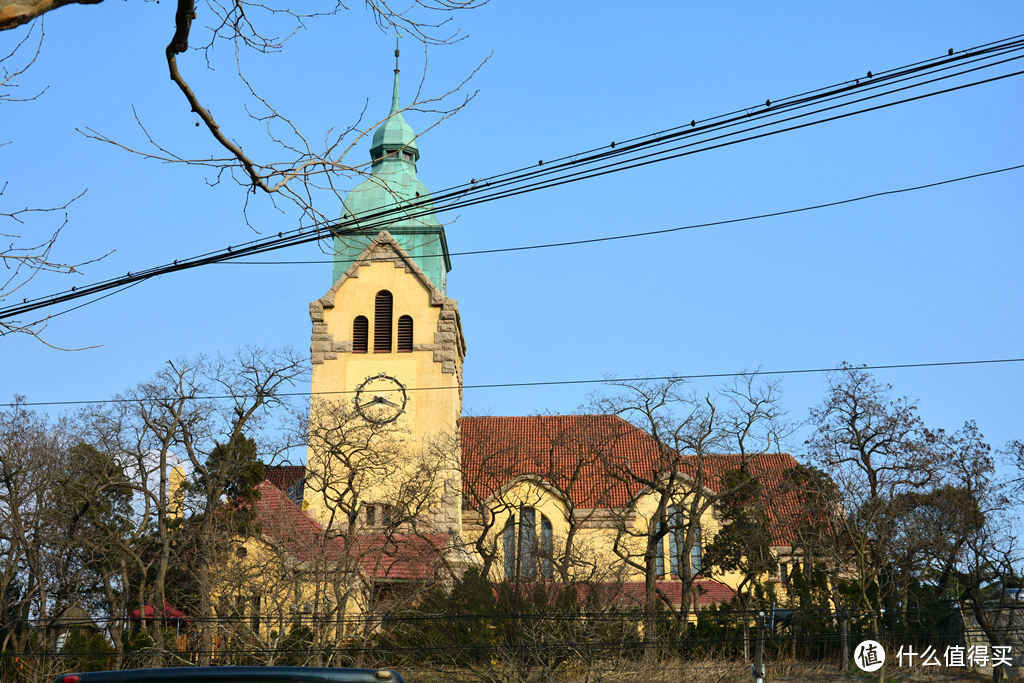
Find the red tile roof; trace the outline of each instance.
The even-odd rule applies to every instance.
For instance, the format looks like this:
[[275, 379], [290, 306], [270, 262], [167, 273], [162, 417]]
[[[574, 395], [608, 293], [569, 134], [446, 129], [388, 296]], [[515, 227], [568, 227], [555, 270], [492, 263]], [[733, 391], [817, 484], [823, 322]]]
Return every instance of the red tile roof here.
[[305, 467], [285, 465], [273, 466], [267, 465], [264, 469], [264, 479], [268, 481], [282, 491], [286, 492], [297, 483], [303, 480], [305, 476]]
[[256, 504], [256, 521], [262, 533], [269, 539], [277, 544], [291, 556], [301, 562], [305, 562], [328, 558], [345, 558], [344, 545], [337, 537], [326, 535], [323, 527], [314, 519], [294, 503], [287, 495], [271, 482], [264, 480], [259, 486], [260, 497]]
[[361, 536], [356, 540], [360, 547], [360, 560], [366, 573], [379, 579], [404, 580], [431, 579], [437, 575], [439, 556], [451, 538], [446, 534], [419, 536], [412, 535], [394, 536]]
[[424, 535], [361, 535], [356, 538], [351, 554], [346, 551], [347, 544], [343, 538], [326, 533], [322, 525], [300, 508], [283, 492], [266, 479], [259, 485], [260, 497], [256, 504], [256, 521], [265, 537], [302, 563], [319, 560], [336, 561], [347, 559], [358, 560], [365, 572], [374, 578], [391, 580], [432, 578], [436, 572], [439, 555], [450, 539], [446, 534]]
[[[543, 478], [569, 497], [574, 505], [581, 508], [626, 507], [645, 486], [633, 477], [623, 476], [627, 467], [641, 477], [650, 477], [657, 472], [663, 457], [674, 459], [674, 453], [660, 450], [659, 445], [648, 433], [614, 415], [543, 415], [507, 417], [464, 417], [461, 421], [464, 494], [472, 501], [484, 501], [517, 477], [533, 475]], [[800, 510], [798, 494], [781, 490], [783, 472], [799, 465], [789, 454], [766, 453], [746, 456], [748, 472], [761, 479], [766, 497], [775, 545], [786, 545], [790, 536], [784, 523]], [[679, 472], [702, 481], [712, 491], [719, 490], [723, 473], [740, 468], [743, 456], [727, 454], [679, 457]], [[608, 473], [610, 468], [621, 473], [618, 477]]]
[[[643, 484], [629, 477], [609, 475], [609, 465], [621, 472], [627, 467], [641, 476], [651, 476], [658, 468], [661, 451], [656, 441], [647, 433], [614, 415], [556, 415], [552, 416], [464, 417], [461, 421], [462, 442], [463, 492], [472, 504], [483, 501], [517, 478], [532, 475], [542, 478], [562, 492], [579, 508], [605, 508], [626, 507], [643, 488]], [[344, 553], [344, 543], [333, 537], [324, 545], [322, 527], [294, 504], [277, 486], [267, 481], [260, 485], [265, 494], [258, 507], [268, 535], [285, 543], [289, 553], [299, 559], [312, 559], [311, 553]], [[746, 456], [746, 464], [751, 475], [760, 478], [770, 520], [774, 545], [791, 545], [792, 520], [798, 519], [802, 508], [799, 493], [782, 485], [786, 472], [799, 464], [788, 454], [766, 453]], [[433, 550], [409, 540], [393, 547], [381, 537], [380, 556], [373, 559], [373, 570], [397, 577], [425, 576], [428, 571], [403, 557], [405, 548], [413, 555], [423, 550], [432, 563], [443, 544], [439, 536]], [[741, 455], [726, 454], [681, 458], [679, 472], [702, 480], [711, 491], [718, 491], [723, 473], [740, 467], [744, 459]], [[285, 485], [299, 481], [304, 475], [304, 467], [267, 467], [268, 479]]]

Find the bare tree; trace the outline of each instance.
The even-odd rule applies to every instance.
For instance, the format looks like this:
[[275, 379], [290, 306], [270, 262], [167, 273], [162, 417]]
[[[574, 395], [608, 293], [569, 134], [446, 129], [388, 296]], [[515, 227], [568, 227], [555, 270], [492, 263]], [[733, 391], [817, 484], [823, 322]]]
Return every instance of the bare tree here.
[[938, 480], [940, 461], [925, 442], [925, 430], [913, 404], [905, 399], [890, 400], [887, 395], [889, 387], [880, 385], [867, 372], [850, 367], [829, 378], [828, 394], [823, 404], [811, 410], [811, 421], [817, 429], [808, 442], [811, 458], [835, 479], [843, 496], [843, 507], [846, 514], [844, 537], [851, 543], [850, 554], [855, 563], [861, 605], [871, 613], [871, 630], [876, 640], [881, 637], [881, 621], [885, 601], [895, 588], [890, 582], [883, 581], [884, 571], [891, 557], [898, 514], [895, 502], [900, 493], [920, 491]]
[[[301, 131], [281, 108], [259, 93], [244, 71], [244, 52], [267, 54], [279, 52], [311, 21], [335, 15], [349, 8], [336, 0], [314, 10], [300, 10], [285, 5], [235, 0], [226, 3], [209, 0], [199, 7], [194, 0], [177, 0], [169, 41], [164, 50], [170, 78], [180, 92], [187, 107], [209, 133], [218, 152], [205, 157], [188, 158], [153, 137], [137, 115], [144, 143], [135, 144], [107, 135], [88, 125], [80, 129], [85, 136], [161, 162], [198, 166], [210, 174], [213, 184], [228, 176], [243, 188], [244, 207], [248, 207], [250, 193], [261, 193], [277, 206], [278, 199], [297, 209], [299, 222], [321, 231], [338, 219], [338, 194], [349, 184], [346, 178], [369, 174], [366, 163], [342, 160], [363, 138], [361, 113], [347, 127], [315, 136]], [[241, 132], [226, 128], [224, 118], [215, 118], [203, 94], [196, 91], [179, 60], [192, 49], [202, 54], [211, 69], [216, 63], [216, 47], [222, 43], [231, 44], [235, 74], [251, 98], [238, 108], [265, 130], [266, 138], [243, 141]], [[400, 31], [427, 47], [442, 45], [461, 40], [460, 32], [451, 25], [452, 13], [485, 5], [486, 0], [426, 0], [401, 9], [373, 0], [366, 5], [378, 29]], [[437, 96], [422, 95], [423, 78], [406, 109], [417, 109], [434, 120], [420, 130], [420, 135], [459, 110], [473, 96], [464, 92], [467, 79]], [[60, 0], [41, 0], [31, 3], [0, 0], [0, 29], [11, 29], [67, 3]], [[195, 23], [201, 11], [204, 17], [203, 24]], [[320, 205], [328, 197], [326, 208]]]
[[105, 585], [118, 550], [118, 540], [128, 533], [130, 487], [116, 458], [82, 442], [83, 436], [68, 419], [49, 421], [17, 404], [0, 414], [0, 623], [0, 652], [22, 658], [33, 668], [25, 674], [52, 675], [60, 642], [61, 625], [69, 612], [104, 613], [109, 605]]
[[[200, 621], [200, 651], [208, 658], [213, 637], [214, 594], [218, 589], [219, 574], [235, 538], [245, 534], [239, 502], [253, 497], [253, 479], [258, 484], [260, 459], [272, 461], [283, 446], [268, 436], [281, 430], [271, 422], [271, 407], [285, 424], [290, 420], [287, 399], [281, 393], [306, 372], [304, 363], [292, 352], [245, 348], [229, 359], [199, 359], [171, 361], [150, 381], [138, 386], [108, 405], [86, 412], [82, 418], [93, 441], [102, 451], [115, 454], [134, 493], [132, 532], [121, 541], [122, 555], [106, 581], [113, 612], [125, 619], [133, 606], [142, 617], [148, 607], [158, 612], [171, 597]], [[164, 652], [163, 621], [158, 614], [153, 621], [154, 661], [159, 662], [171, 652]], [[185, 464], [192, 474], [186, 497], [180, 472], [173, 469]], [[167, 583], [173, 569], [179, 579], [172, 588]], [[259, 448], [249, 439], [247, 435], [257, 436]]]
[[[102, 123], [85, 122], [78, 131], [88, 138], [117, 147], [144, 158], [199, 169], [203, 183], [235, 182], [240, 187], [243, 218], [252, 230], [260, 231], [249, 210], [251, 200], [265, 197], [269, 209], [290, 214], [298, 228], [315, 230], [324, 240], [323, 251], [332, 253], [333, 226], [339, 219], [343, 197], [355, 178], [373, 177], [368, 163], [349, 154], [362, 146], [369, 131], [389, 117], [364, 119], [364, 112], [353, 112], [345, 125], [333, 121], [328, 129], [314, 133], [300, 128], [286, 110], [264, 94], [245, 76], [245, 55], [278, 53], [311, 22], [336, 15], [349, 8], [337, 0], [307, 11], [283, 4], [233, 0], [229, 2], [177, 0], [164, 51], [169, 75], [183, 98], [182, 114], [196, 117], [210, 135], [210, 151], [196, 155], [154, 137], [137, 111], [138, 139], [101, 132]], [[13, 296], [41, 272], [70, 274], [103, 256], [97, 255], [66, 260], [52, 258], [52, 250], [67, 222], [67, 211], [84, 192], [73, 198], [40, 206], [0, 207], [0, 218], [12, 225], [47, 216], [63, 216], [63, 221], [44, 229], [33, 225], [0, 228], [0, 260], [8, 273], [0, 278], [0, 303]], [[421, 0], [401, 8], [375, 0], [365, 3], [377, 30], [403, 32], [426, 48], [461, 41], [460, 31], [452, 25], [452, 14], [484, 5], [487, 0]], [[403, 111], [417, 110], [427, 121], [418, 127], [420, 136], [459, 111], [475, 94], [466, 88], [476, 69], [463, 80], [425, 94], [426, 57], [421, 78]], [[7, 56], [0, 58], [0, 105], [34, 99], [40, 93], [18, 94], [19, 78], [32, 66], [43, 44], [42, 18], [38, 19]], [[215, 72], [222, 54], [232, 54], [234, 63], [222, 71], [241, 81], [246, 96], [238, 103], [218, 104], [219, 117], [212, 112], [218, 92], [198, 92], [184, 58], [191, 54]], [[67, 4], [93, 4], [95, 0], [0, 0], [0, 30], [13, 29]], [[50, 318], [0, 321], [0, 334], [23, 332], [40, 335]], [[0, 199], [6, 199], [7, 181], [0, 178]]]
[[[716, 396], [687, 394], [681, 381], [624, 385], [622, 394], [596, 401], [599, 413], [620, 415], [645, 433], [645, 457], [639, 461], [609, 456], [605, 466], [610, 477], [627, 484], [639, 496], [651, 496], [654, 509], [640, 517], [630, 509], [620, 516], [614, 550], [626, 566], [644, 576], [644, 637], [650, 648], [656, 638], [659, 609], [668, 609], [681, 629], [686, 627], [697, 599], [694, 583], [698, 572], [690, 561], [692, 550], [700, 545], [702, 536], [710, 531], [701, 528], [702, 521], [721, 499], [747, 483], [730, 484], [721, 480], [722, 466], [716, 459], [723, 454], [736, 454], [734, 466], [746, 472], [754, 455], [777, 452], [783, 427], [777, 401], [778, 388], [775, 384], [757, 385], [750, 376], [720, 391]], [[679, 610], [658, 585], [659, 575], [665, 573], [665, 540], [670, 535], [675, 554], [670, 558], [682, 586]]]
[[395, 580], [416, 579], [419, 591], [429, 590], [438, 576], [451, 530], [439, 524], [437, 512], [443, 500], [445, 463], [429, 456], [431, 448], [422, 449], [397, 423], [368, 421], [347, 402], [313, 399], [308, 422], [303, 425], [308, 451], [304, 499], [311, 513], [322, 526], [321, 548], [306, 568], [309, 584], [325, 598], [319, 611], [324, 626], [332, 626], [318, 636], [329, 644], [346, 637], [367, 637], [374, 622], [363, 620], [361, 632], [352, 633], [347, 624], [351, 614], [373, 614], [375, 618], [385, 618], [393, 609], [410, 601], [408, 582], [400, 595], [395, 593]]
[[[77, 195], [59, 204], [44, 207], [19, 205], [11, 206], [10, 181], [4, 178], [0, 183], [0, 260], [4, 273], [0, 277], [0, 303], [15, 297], [40, 273], [75, 274], [83, 266], [101, 259], [103, 255], [70, 262], [55, 258], [52, 253], [61, 233], [68, 223], [70, 207], [85, 194], [84, 190]], [[0, 106], [34, 101], [46, 91], [20, 92], [22, 85], [19, 80], [36, 62], [43, 44], [44, 30], [41, 21], [29, 29], [0, 60]], [[49, 319], [23, 323], [13, 320], [0, 320], [0, 336], [12, 333], [29, 333], [43, 340], [39, 335], [44, 331]], [[9, 140], [0, 139], [0, 147], [9, 144]]]

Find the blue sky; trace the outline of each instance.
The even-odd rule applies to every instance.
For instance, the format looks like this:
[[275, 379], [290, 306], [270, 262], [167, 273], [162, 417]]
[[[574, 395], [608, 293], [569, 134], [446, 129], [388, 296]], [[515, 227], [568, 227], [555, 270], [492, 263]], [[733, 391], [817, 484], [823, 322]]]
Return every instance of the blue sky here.
[[[834, 366], [841, 361], [876, 364], [1022, 357], [1022, 171], [933, 189], [765, 221], [602, 244], [506, 254], [455, 257], [448, 293], [459, 301], [468, 347], [466, 384]], [[494, 53], [468, 86], [479, 93], [460, 113], [420, 138], [419, 179], [435, 189], [851, 78], [1020, 33], [1024, 11], [1020, 3], [586, 3], [495, 2], [451, 19], [468, 38], [452, 46], [430, 48], [423, 90], [443, 93]], [[187, 155], [219, 154], [168, 77], [162, 51], [171, 33], [173, 4], [108, 2], [51, 12], [40, 57], [20, 83], [25, 93], [49, 86], [41, 98], [0, 108], [0, 167], [9, 185], [0, 207], [54, 206], [88, 188], [73, 208], [55, 254], [72, 262], [114, 251], [74, 280], [81, 284], [254, 238], [242, 219], [243, 191], [230, 182], [210, 187], [201, 169], [161, 164], [85, 138], [74, 129], [91, 127], [128, 144], [145, 144], [131, 107], [156, 138]], [[787, 209], [1024, 163], [1021, 77], [800, 131], [463, 210], [446, 233], [453, 252], [641, 231]], [[217, 265], [150, 281], [53, 321], [45, 335], [53, 345], [99, 347], [64, 353], [25, 336], [0, 338], [0, 396], [22, 394], [35, 401], [106, 398], [151, 376], [167, 358], [228, 352], [243, 344], [309, 348], [308, 304], [330, 286], [330, 264], [284, 266]], [[354, 122], [365, 105], [364, 128], [387, 113], [394, 44], [361, 8], [335, 18], [311, 21], [279, 55], [243, 58], [254, 86], [313, 138]], [[878, 372], [898, 393], [917, 398], [928, 424], [952, 429], [973, 417], [995, 447], [1024, 434], [1019, 417], [1024, 364]], [[181, 57], [181, 68], [231, 136], [264, 158], [272, 154], [264, 134], [246, 116], [230, 50], [221, 48], [208, 71], [199, 52]], [[501, 415], [573, 411], [595, 387], [467, 390], [466, 412]], [[823, 397], [824, 377], [803, 375], [783, 381], [785, 407], [796, 421]], [[255, 198], [248, 215], [265, 234], [293, 228], [297, 218]], [[406, 38], [402, 43], [403, 92], [408, 99], [424, 69], [424, 49]], [[37, 295], [68, 286], [67, 280], [41, 275], [23, 295]], [[324, 258], [315, 245], [275, 253], [290, 261]], [[428, 127], [429, 116], [411, 111], [406, 118], [417, 131]], [[21, 36], [16, 31], [0, 33], [0, 51]], [[367, 142], [351, 151], [353, 163], [367, 160]]]

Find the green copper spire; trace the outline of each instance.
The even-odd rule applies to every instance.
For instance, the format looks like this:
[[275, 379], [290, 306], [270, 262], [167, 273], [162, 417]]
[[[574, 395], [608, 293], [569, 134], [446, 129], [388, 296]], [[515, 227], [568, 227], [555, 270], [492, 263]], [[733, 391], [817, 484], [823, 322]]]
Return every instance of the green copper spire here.
[[[420, 156], [415, 133], [404, 118], [400, 101], [398, 60], [399, 52], [396, 44], [393, 92], [389, 116], [374, 132], [371, 145], [371, 175], [349, 193], [343, 203], [342, 221], [365, 217], [366, 227], [363, 233], [335, 235], [334, 246], [336, 257], [332, 282], [338, 279], [380, 231], [387, 229], [442, 293], [446, 292], [446, 275], [451, 266], [444, 230], [434, 215], [430, 192], [417, 178], [417, 162]], [[383, 211], [394, 211], [385, 219], [371, 217]]]
[[387, 120], [375, 131], [372, 141], [370, 152], [374, 168], [384, 157], [392, 155], [404, 161], [411, 161], [414, 165], [419, 158], [419, 151], [415, 139], [416, 135], [403, 116], [400, 101], [398, 57], [400, 52], [396, 46], [396, 66], [394, 72], [394, 81], [391, 108]]
[[390, 114], [395, 114], [400, 112], [399, 75], [400, 71], [399, 66], [399, 60], [400, 52], [397, 44], [398, 38], [396, 34], [395, 64], [393, 93], [391, 110]]

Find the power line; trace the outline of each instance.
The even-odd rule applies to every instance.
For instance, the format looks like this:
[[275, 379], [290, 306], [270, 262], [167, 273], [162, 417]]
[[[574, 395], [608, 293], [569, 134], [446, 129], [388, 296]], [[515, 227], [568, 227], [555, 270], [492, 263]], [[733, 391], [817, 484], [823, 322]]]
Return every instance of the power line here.
[[[833, 373], [845, 370], [847, 366], [836, 367], [766, 370], [630, 377], [551, 380], [471, 384], [427, 387], [405, 387], [405, 391], [428, 391], [462, 389], [526, 388], [566, 385], [601, 384], [621, 384], [651, 381], [675, 381], [743, 377]], [[177, 400], [223, 400], [251, 396], [243, 392], [235, 394], [215, 394], [169, 397], [125, 398], [0, 403], [0, 407], [26, 407], [132, 403]], [[883, 370], [1023, 363], [1024, 357], [1012, 358], [862, 365], [848, 367], [858, 370]], [[277, 392], [276, 397], [307, 396], [325, 396], [354, 394], [357, 390], [301, 392]]]
[[[728, 140], [724, 139], [781, 123], [953, 78], [1020, 59], [1023, 55], [989, 63], [985, 61], [1024, 50], [1024, 41], [1013, 37], [939, 58], [923, 61], [876, 75], [870, 74], [862, 85], [859, 79], [828, 89], [820, 89], [807, 96], [795, 96], [745, 109], [743, 115], [714, 117], [699, 127], [694, 119], [687, 130], [684, 126], [630, 140], [626, 146], [612, 144], [598, 149], [603, 151], [580, 158], [581, 153], [559, 158], [545, 168], [543, 160], [533, 170], [508, 172], [450, 188], [423, 200], [343, 221], [328, 228], [304, 228], [278, 233], [278, 237], [255, 240], [81, 287], [23, 302], [0, 310], [0, 320], [161, 275], [333, 237], [349, 235], [368, 235], [391, 224], [397, 216], [412, 218], [432, 213], [440, 213], [543, 189], [782, 133], [1021, 75], [1024, 71], [1012, 72], [824, 118]], [[648, 151], [687, 137], [697, 137], [753, 120], [770, 119], [788, 111], [805, 108], [815, 103], [836, 100], [854, 93], [882, 88], [965, 65], [981, 63], [970, 68], [892, 89], [780, 120], [748, 127], [722, 135], [654, 152]], [[644, 153], [590, 169], [585, 167], [637, 152]]]
[[[741, 217], [647, 231], [557, 242], [463, 251], [449, 252], [449, 256], [464, 256], [511, 252], [588, 244], [667, 234], [675, 232], [740, 223], [839, 206], [875, 198], [922, 190], [998, 174], [1024, 168], [1024, 163], [1011, 166], [929, 183], [877, 192], [844, 199], [796, 208]], [[262, 261], [240, 260], [223, 261], [222, 265], [291, 265], [352, 263], [358, 260], [375, 260], [374, 259], [295, 260]], [[443, 256], [438, 253], [421, 255], [426, 258]]]

